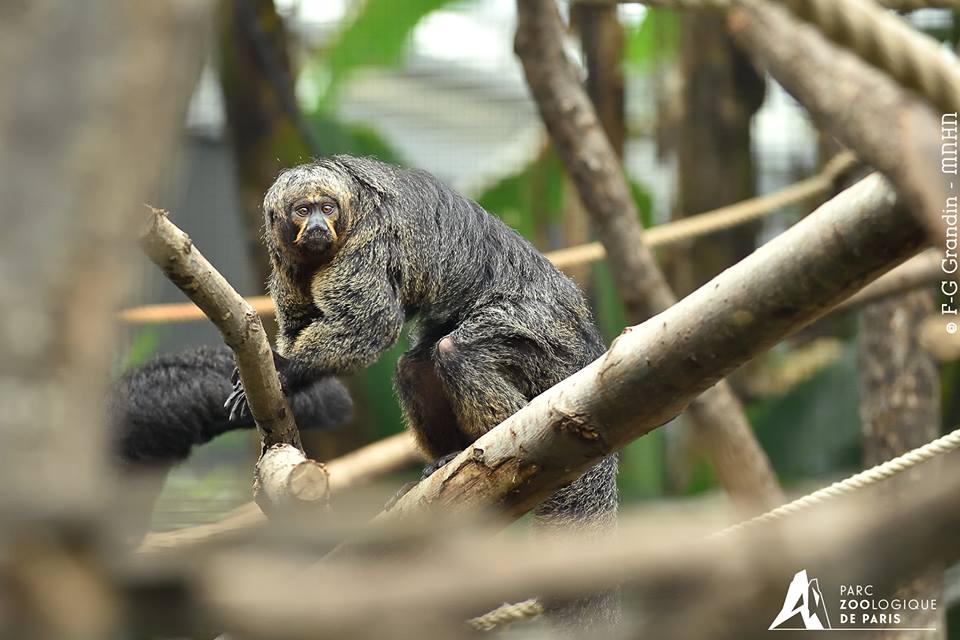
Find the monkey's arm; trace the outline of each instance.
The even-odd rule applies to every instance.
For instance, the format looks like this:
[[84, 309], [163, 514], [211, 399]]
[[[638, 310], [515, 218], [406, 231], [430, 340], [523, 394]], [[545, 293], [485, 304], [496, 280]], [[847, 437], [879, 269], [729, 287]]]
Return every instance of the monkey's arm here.
[[374, 363], [380, 355], [397, 341], [405, 319], [398, 297], [388, 282], [368, 282], [367, 286], [357, 283], [322, 292], [322, 298], [317, 300], [318, 317], [294, 334], [284, 336], [278, 340], [278, 349], [282, 355], [280, 366], [285, 375], [301, 381], [323, 375], [354, 373]]
[[[398, 340], [404, 321], [404, 313], [398, 292], [387, 272], [386, 260], [372, 246], [366, 254], [359, 252], [335, 267], [315, 275], [311, 288], [314, 298], [312, 304], [305, 305], [301, 295], [287, 291], [281, 286], [274, 287], [272, 292], [276, 301], [279, 330], [277, 337], [278, 352], [273, 355], [284, 392], [288, 395], [319, 377], [354, 373], [374, 363], [380, 355]], [[232, 418], [247, 417], [249, 412], [244, 391], [238, 376], [234, 376], [235, 386], [224, 405]]]

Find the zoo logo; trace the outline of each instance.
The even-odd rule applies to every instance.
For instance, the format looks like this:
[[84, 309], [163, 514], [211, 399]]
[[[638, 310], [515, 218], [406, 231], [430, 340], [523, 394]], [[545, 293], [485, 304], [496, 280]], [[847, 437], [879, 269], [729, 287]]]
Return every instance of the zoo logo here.
[[[782, 609], [769, 626], [768, 630], [781, 630], [801, 628], [809, 630], [821, 630], [832, 629], [822, 593], [817, 578], [808, 579], [806, 570], [801, 570], [795, 574], [788, 588]], [[799, 613], [804, 627], [784, 626], [787, 622], [794, 618]]]

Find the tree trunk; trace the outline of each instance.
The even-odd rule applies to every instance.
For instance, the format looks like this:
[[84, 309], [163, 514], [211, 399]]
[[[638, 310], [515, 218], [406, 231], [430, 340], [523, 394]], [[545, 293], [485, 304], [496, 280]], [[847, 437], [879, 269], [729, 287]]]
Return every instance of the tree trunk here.
[[307, 160], [316, 150], [311, 148], [312, 134], [298, 112], [288, 49], [288, 36], [272, 0], [221, 0], [219, 20], [219, 73], [237, 173], [249, 255], [259, 282], [265, 282], [270, 270], [267, 254], [261, 242], [262, 217], [261, 206], [264, 193], [282, 169]]
[[[920, 347], [917, 338], [920, 325], [933, 311], [933, 297], [928, 291], [916, 291], [898, 298], [871, 305], [863, 310], [860, 322], [860, 409], [864, 442], [864, 465], [868, 468], [923, 445], [939, 436], [940, 427], [940, 402], [938, 370], [933, 357]], [[902, 611], [901, 627], [937, 628], [937, 632], [920, 631], [884, 632], [881, 637], [902, 640], [910, 638], [940, 639], [944, 637], [944, 611], [942, 604], [934, 611]], [[942, 603], [942, 571], [934, 571], [902, 586], [893, 596], [899, 598], [933, 598]]]
[[[681, 64], [684, 83], [682, 94], [682, 111], [677, 153], [678, 161], [678, 199], [675, 217], [680, 218], [744, 200], [755, 196], [755, 180], [750, 131], [752, 118], [763, 102], [766, 83], [727, 33], [722, 15], [693, 12], [682, 15], [681, 44]], [[753, 252], [758, 223], [752, 223], [691, 242], [672, 263], [674, 290], [682, 297], [724, 269]]]

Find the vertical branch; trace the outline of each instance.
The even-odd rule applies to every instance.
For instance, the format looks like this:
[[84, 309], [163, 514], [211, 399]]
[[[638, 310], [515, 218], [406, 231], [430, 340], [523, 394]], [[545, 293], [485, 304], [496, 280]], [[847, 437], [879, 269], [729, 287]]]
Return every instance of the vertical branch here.
[[271, 271], [260, 240], [262, 221], [261, 205], [263, 194], [283, 168], [304, 161], [311, 155], [318, 153], [318, 145], [309, 122], [301, 114], [296, 101], [292, 68], [288, 50], [288, 34], [272, 0], [220, 0], [219, 25], [219, 73], [238, 180], [249, 255], [260, 282], [264, 282]]
[[[923, 322], [933, 311], [933, 297], [928, 291], [915, 291], [906, 295], [866, 307], [860, 316], [860, 411], [864, 442], [864, 467], [868, 468], [927, 443], [940, 435], [940, 401], [938, 369], [933, 357], [918, 344], [918, 334]], [[943, 610], [903, 612], [902, 626], [916, 628], [937, 628], [936, 632], [903, 631], [892, 635], [899, 640], [922, 637], [937, 640], [943, 638]], [[930, 572], [902, 586], [895, 596], [905, 598], [934, 598], [942, 602], [942, 569]]]
[[[626, 134], [624, 107], [624, 79], [622, 66], [624, 47], [624, 36], [615, 5], [606, 6], [573, 4], [571, 8], [571, 22], [575, 24], [580, 36], [581, 46], [587, 70], [586, 90], [597, 112], [598, 118], [611, 145], [619, 158], [623, 157]], [[589, 218], [570, 179], [564, 176], [563, 221], [568, 247], [587, 243], [590, 239], [590, 225]], [[590, 289], [591, 264], [584, 264], [565, 270], [586, 292]]]
[[[750, 129], [753, 116], [763, 102], [765, 87], [764, 80], [726, 32], [723, 15], [689, 11], [681, 16], [682, 109], [677, 147], [677, 218], [747, 200], [755, 195], [755, 182]], [[713, 237], [690, 242], [678, 252], [672, 252], [672, 282], [679, 295], [685, 295], [730, 265], [749, 255], [755, 249], [755, 237], [759, 223], [735, 227]]]
[[[617, 288], [633, 321], [640, 321], [670, 307], [676, 300], [644, 240], [638, 213], [615, 153], [602, 129], [588, 97], [580, 84], [576, 70], [567, 58], [562, 46], [562, 22], [554, 0], [517, 0], [518, 21], [515, 48], [524, 68], [527, 81], [543, 119], [605, 247]], [[727, 385], [722, 381], [695, 403], [693, 416], [702, 426], [708, 449], [721, 482], [734, 499], [754, 511], [780, 503], [782, 495], [765, 455], [754, 438], [737, 399]]]
[[240, 377], [245, 389], [250, 410], [256, 422], [265, 449], [277, 444], [288, 444], [302, 450], [299, 433], [289, 406], [281, 389], [270, 346], [257, 314], [193, 245], [189, 237], [169, 220], [165, 212], [153, 208], [148, 226], [141, 238], [141, 246], [154, 263], [214, 322], [226, 343], [234, 352]]

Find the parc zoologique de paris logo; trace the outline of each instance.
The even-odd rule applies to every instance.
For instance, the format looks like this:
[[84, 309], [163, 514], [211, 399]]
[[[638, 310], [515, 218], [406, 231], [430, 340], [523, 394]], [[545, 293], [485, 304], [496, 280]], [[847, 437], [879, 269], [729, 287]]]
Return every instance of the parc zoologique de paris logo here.
[[[835, 591], [823, 588], [816, 577], [809, 577], [805, 569], [797, 572], [788, 585], [782, 608], [767, 628], [772, 631], [814, 630], [821, 631], [907, 631], [935, 631], [932, 621], [936, 618], [937, 598], [882, 596], [871, 584], [841, 584]], [[916, 624], [920, 620], [931, 624]]]

